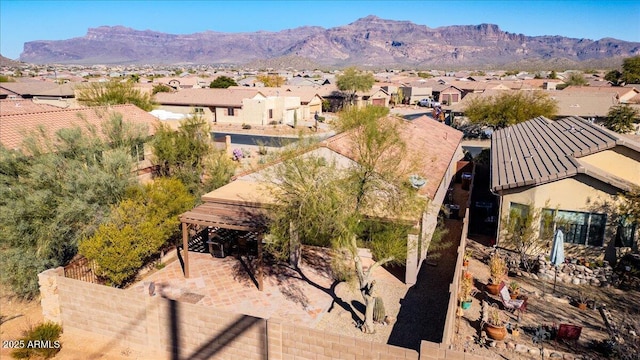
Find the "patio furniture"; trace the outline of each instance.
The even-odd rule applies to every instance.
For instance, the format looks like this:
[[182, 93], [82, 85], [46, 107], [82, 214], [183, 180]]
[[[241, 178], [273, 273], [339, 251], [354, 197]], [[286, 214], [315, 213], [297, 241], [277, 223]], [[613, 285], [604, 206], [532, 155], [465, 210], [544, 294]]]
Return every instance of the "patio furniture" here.
[[499, 293], [500, 299], [504, 307], [509, 311], [513, 313], [517, 310], [519, 310], [518, 319], [519, 319], [522, 312], [526, 311], [527, 302], [527, 298], [515, 299], [511, 299], [511, 297], [508, 288], [504, 282], [501, 282], [499, 289]]
[[209, 247], [209, 251], [211, 255], [217, 258], [224, 258], [225, 256], [224, 246], [223, 242], [219, 241], [222, 240], [216, 235], [218, 234], [213, 234], [213, 237], [206, 241]]

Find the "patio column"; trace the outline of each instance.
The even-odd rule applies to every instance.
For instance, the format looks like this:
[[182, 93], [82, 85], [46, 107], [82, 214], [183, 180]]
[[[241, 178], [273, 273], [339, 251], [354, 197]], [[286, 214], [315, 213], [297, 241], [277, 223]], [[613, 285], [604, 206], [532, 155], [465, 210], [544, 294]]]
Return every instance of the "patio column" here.
[[263, 242], [264, 233], [260, 232], [257, 237], [258, 255], [257, 278], [259, 291], [263, 291], [263, 245], [262, 240]]
[[189, 267], [188, 246], [189, 235], [188, 232], [188, 224], [184, 222], [182, 224], [183, 252], [184, 268], [184, 274], [185, 278], [189, 278], [190, 274]]

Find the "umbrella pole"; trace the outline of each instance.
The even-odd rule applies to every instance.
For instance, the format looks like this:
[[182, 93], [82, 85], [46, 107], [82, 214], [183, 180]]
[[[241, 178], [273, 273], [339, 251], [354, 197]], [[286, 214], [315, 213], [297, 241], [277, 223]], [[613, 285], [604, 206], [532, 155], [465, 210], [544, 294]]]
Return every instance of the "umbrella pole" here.
[[556, 285], [557, 277], [558, 266], [555, 266], [554, 279], [553, 295], [554, 294], [555, 294], [556, 289]]

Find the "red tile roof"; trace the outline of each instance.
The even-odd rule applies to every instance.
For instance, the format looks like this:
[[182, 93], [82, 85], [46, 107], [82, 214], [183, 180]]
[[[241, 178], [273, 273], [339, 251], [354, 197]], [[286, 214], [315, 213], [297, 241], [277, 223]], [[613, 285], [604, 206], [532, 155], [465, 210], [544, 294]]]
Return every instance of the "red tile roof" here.
[[117, 113], [121, 114], [124, 121], [129, 121], [134, 123], [147, 125], [151, 136], [155, 131], [155, 126], [159, 123], [158, 119], [134, 105], [118, 105], [107, 107], [95, 107], [75, 109], [69, 109], [16, 114], [6, 114], [2, 113], [0, 117], [0, 143], [10, 149], [20, 148], [27, 134], [42, 127], [50, 134], [54, 134], [58, 130], [75, 126], [79, 126], [83, 127], [88, 124], [100, 127], [104, 121], [108, 119], [110, 114]]
[[249, 99], [253, 98], [261, 92], [254, 88], [242, 89], [227, 89], [205, 88], [199, 89], [182, 89], [178, 91], [170, 93], [166, 93], [160, 92], [155, 95], [155, 101], [160, 104], [165, 105], [201, 106], [236, 107], [241, 107], [243, 99]]
[[19, 98], [17, 99], [8, 99], [0, 100], [0, 115], [8, 115], [29, 113], [60, 110], [62, 108], [47, 104], [41, 104], [35, 103], [30, 99], [25, 99]]
[[[407, 168], [417, 165], [417, 173], [427, 181], [425, 186], [421, 188], [420, 193], [429, 197], [433, 198], [462, 140], [463, 133], [459, 131], [425, 116], [420, 117], [411, 121], [402, 120], [389, 115], [384, 121], [394, 121], [398, 122], [401, 137], [407, 146], [407, 156], [400, 159], [401, 165]], [[342, 155], [357, 161], [357, 154], [352, 144], [352, 132], [346, 132], [325, 140], [324, 146]]]

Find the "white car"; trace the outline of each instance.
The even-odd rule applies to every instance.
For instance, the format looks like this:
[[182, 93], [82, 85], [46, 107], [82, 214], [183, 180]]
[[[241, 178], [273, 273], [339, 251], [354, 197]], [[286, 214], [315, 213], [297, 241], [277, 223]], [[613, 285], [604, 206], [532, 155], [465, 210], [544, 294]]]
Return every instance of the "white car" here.
[[419, 99], [418, 104], [419, 106], [428, 107], [436, 107], [441, 105], [440, 103], [429, 98], [425, 98], [420, 100]]

